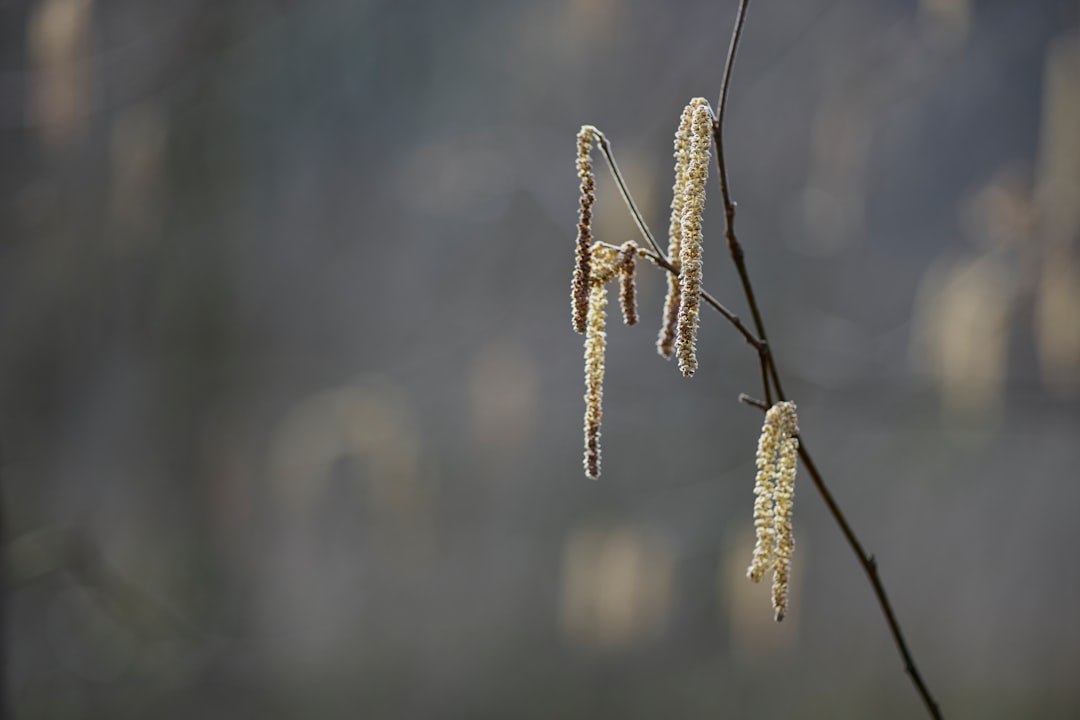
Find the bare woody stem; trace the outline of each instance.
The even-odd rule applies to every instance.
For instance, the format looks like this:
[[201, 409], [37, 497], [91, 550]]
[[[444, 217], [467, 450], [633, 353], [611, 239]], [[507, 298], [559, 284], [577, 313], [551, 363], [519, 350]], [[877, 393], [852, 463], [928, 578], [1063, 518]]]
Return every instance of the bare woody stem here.
[[[729, 322], [759, 354], [766, 350], [764, 343], [757, 337], [742, 322], [739, 317], [727, 308], [708, 292], [702, 289], [701, 294], [702, 299], [729, 321]], [[679, 271], [668, 259], [661, 255], [657, 255], [644, 249], [641, 253], [659, 267], [678, 277]]]
[[649, 246], [659, 257], [663, 258], [664, 254], [657, 243], [636, 205], [631, 195], [623, 177], [618, 167], [611, 149], [610, 143], [602, 132], [597, 131], [596, 136], [598, 144], [603, 154], [621, 195], [629, 210], [639, 230]]
[[825, 484], [804, 443], [800, 437], [799, 454], [811, 478], [860, 563], [872, 586], [898, 650], [903, 660], [905, 669], [920, 695], [931, 717], [941, 720], [942, 716], [938, 705], [931, 695], [917, 667], [908, 647], [878, 572], [875, 557], [866, 552]]
[[[743, 251], [734, 231], [735, 204], [731, 199], [723, 147], [722, 131], [731, 76], [749, 1], [741, 0], [727, 55], [713, 129], [716, 157], [725, 221], [725, 237], [739, 276], [743, 290], [748, 302], [757, 335], [765, 345], [768, 341], [760, 311], [746, 267]], [[771, 405], [773, 401], [770, 383], [770, 367], [773, 363], [768, 347], [758, 352], [765, 402]], [[783, 396], [778, 376], [774, 366], [771, 378], [776, 386], [778, 395]]]
[[[740, 0], [727, 56], [713, 130], [720, 186], [725, 215], [725, 234], [731, 256], [736, 267], [753, 321], [756, 334], [761, 342], [758, 348], [762, 374], [762, 388], [765, 395], [765, 406], [772, 405], [772, 386], [781, 401], [786, 400], [775, 361], [767, 341], [767, 334], [746, 265], [744, 253], [734, 230], [735, 205], [731, 198], [726, 169], [723, 141], [723, 124], [730, 81], [739, 41], [750, 0]], [[800, 437], [799, 454], [814, 484], [859, 562], [873, 588], [907, 672], [921, 697], [931, 717], [938, 719], [942, 717], [939, 707], [931, 695], [913, 659], [878, 573], [875, 558], [866, 552], [826, 485], [805, 444]], [[761, 407], [749, 398], [741, 399], [749, 404]]]

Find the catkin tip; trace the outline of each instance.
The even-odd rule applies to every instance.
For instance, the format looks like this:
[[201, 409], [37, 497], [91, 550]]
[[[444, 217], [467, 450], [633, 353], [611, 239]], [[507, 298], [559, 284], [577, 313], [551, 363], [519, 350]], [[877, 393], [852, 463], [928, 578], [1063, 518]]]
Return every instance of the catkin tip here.
[[676, 330], [679, 311], [681, 303], [680, 286], [678, 277], [670, 273], [667, 278], [668, 290], [663, 310], [663, 323], [659, 333], [656, 345], [658, 353], [666, 359], [670, 359], [674, 353]]

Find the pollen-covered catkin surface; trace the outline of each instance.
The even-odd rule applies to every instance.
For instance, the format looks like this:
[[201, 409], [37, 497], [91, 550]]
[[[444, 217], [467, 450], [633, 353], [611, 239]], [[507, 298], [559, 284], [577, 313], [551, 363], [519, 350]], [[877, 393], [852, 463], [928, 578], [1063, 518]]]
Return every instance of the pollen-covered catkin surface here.
[[585, 344], [585, 379], [586, 391], [585, 398], [586, 406], [584, 422], [585, 444], [584, 464], [586, 475], [593, 480], [600, 476], [600, 429], [602, 414], [603, 381], [605, 366], [606, 331], [605, 333], [607, 295], [606, 284], [602, 282], [592, 284], [589, 298]]
[[[682, 218], [685, 202], [685, 190], [690, 153], [690, 133], [694, 110], [702, 103], [707, 103], [704, 98], [695, 98], [683, 109], [674, 139], [674, 180], [669, 227], [667, 255], [670, 262], [678, 269], [681, 263], [680, 254], [682, 227]], [[667, 278], [668, 288], [662, 315], [662, 325], [657, 342], [658, 353], [668, 359], [673, 355], [678, 317], [681, 302], [680, 281], [678, 277], [670, 273]]]
[[605, 284], [615, 278], [621, 269], [619, 250], [600, 242], [595, 242], [590, 249], [591, 257], [591, 273], [589, 283], [591, 289], [600, 284]]
[[751, 564], [747, 572], [749, 579], [758, 583], [773, 566], [775, 561], [774, 496], [776, 469], [775, 459], [779, 442], [779, 429], [775, 422], [770, 422], [768, 414], [759, 437], [756, 458], [757, 473], [755, 479], [754, 494], [755, 498], [753, 515], [756, 534], [756, 540]]
[[777, 620], [782, 620], [786, 612], [792, 553], [794, 549], [792, 526], [792, 515], [798, 444], [798, 427], [795, 403], [781, 402], [773, 406], [766, 414], [758, 444], [756, 462], [758, 470], [755, 481], [754, 521], [756, 532], [756, 541], [751, 564], [746, 574], [754, 582], [760, 581], [769, 570], [773, 571], [772, 601]]
[[697, 370], [696, 341], [699, 321], [700, 295], [702, 284], [702, 218], [705, 200], [705, 193], [711, 149], [712, 113], [707, 103], [695, 105], [691, 122], [690, 145], [681, 228], [680, 255], [680, 288], [681, 302], [678, 318], [675, 348], [681, 373], [688, 378]]
[[577, 134], [577, 151], [576, 162], [577, 174], [580, 180], [579, 221], [577, 227], [577, 236], [575, 248], [575, 266], [572, 281], [572, 322], [574, 330], [579, 333], [585, 333], [589, 301], [589, 285], [591, 273], [591, 254], [592, 234], [591, 230], [592, 208], [595, 201], [595, 180], [591, 162], [590, 152], [593, 139], [597, 131], [594, 126], [584, 125]]
[[798, 445], [798, 429], [794, 403], [784, 402], [777, 405], [781, 428], [780, 446], [778, 451], [777, 472], [774, 494], [774, 526], [776, 538], [775, 561], [776, 566], [772, 588], [773, 604], [777, 620], [782, 620], [786, 612], [791, 562], [794, 545], [792, 526], [793, 505]]

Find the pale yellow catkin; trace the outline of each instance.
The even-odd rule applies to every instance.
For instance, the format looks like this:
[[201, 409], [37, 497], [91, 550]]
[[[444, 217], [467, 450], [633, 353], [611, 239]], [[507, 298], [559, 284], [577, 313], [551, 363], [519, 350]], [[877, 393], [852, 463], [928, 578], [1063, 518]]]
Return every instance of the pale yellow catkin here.
[[591, 261], [591, 273], [589, 281], [590, 288], [598, 284], [604, 284], [615, 278], [621, 270], [619, 249], [597, 241], [590, 247]]
[[584, 125], [577, 135], [577, 149], [576, 162], [577, 174], [580, 180], [579, 219], [575, 249], [575, 266], [572, 281], [572, 324], [575, 331], [582, 334], [586, 331], [587, 316], [589, 303], [589, 285], [591, 276], [592, 208], [595, 201], [595, 182], [590, 153], [593, 139], [599, 132], [594, 126]]
[[680, 370], [685, 377], [692, 376], [697, 369], [696, 342], [699, 319], [700, 295], [702, 284], [702, 218], [711, 149], [713, 116], [709, 104], [705, 103], [694, 106], [690, 131], [690, 145], [681, 221], [680, 260], [680, 291], [681, 301], [678, 317], [675, 347]]
[[[673, 142], [674, 170], [674, 179], [669, 227], [667, 257], [677, 270], [681, 266], [680, 254], [682, 227], [682, 217], [685, 201], [685, 190], [690, 149], [690, 133], [694, 110], [702, 103], [708, 104], [704, 98], [695, 98], [683, 109]], [[680, 282], [676, 275], [669, 273], [667, 278], [668, 288], [662, 315], [662, 324], [657, 341], [658, 354], [669, 360], [674, 352], [677, 322], [681, 303]]]
[[586, 330], [584, 348], [586, 393], [584, 397], [586, 405], [584, 421], [584, 438], [585, 442], [584, 463], [586, 475], [593, 480], [600, 476], [600, 434], [602, 414], [603, 384], [605, 369], [607, 282], [617, 274], [617, 254], [614, 248], [596, 243], [591, 247], [593, 263], [589, 286]]
[[753, 492], [755, 497], [753, 512], [756, 540], [751, 564], [747, 571], [748, 578], [758, 583], [775, 564], [775, 522], [774, 499], [776, 468], [775, 459], [779, 442], [779, 427], [767, 416], [759, 437], [756, 458], [757, 473]]
[[769, 570], [773, 571], [772, 600], [777, 621], [782, 620], [787, 609], [791, 559], [794, 548], [792, 516], [798, 445], [798, 424], [795, 403], [781, 402], [774, 405], [766, 414], [758, 444], [756, 463], [754, 518], [756, 533], [756, 541], [751, 564], [746, 574], [754, 582], [760, 581]]

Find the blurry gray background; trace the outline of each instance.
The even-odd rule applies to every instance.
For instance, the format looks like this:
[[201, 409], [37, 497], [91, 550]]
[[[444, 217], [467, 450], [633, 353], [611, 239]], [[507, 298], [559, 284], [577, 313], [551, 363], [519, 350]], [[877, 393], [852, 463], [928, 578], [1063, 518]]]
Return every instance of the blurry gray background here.
[[[761, 413], [736, 403], [738, 392], [760, 393], [754, 355], [715, 314], [703, 314], [699, 374], [688, 381], [653, 351], [665, 279], [642, 267], [640, 328], [610, 327], [601, 481], [583, 478], [581, 340], [569, 327], [569, 288], [576, 207], [573, 136], [583, 122], [603, 128], [654, 231], [664, 234], [671, 186], [671, 134], [689, 97], [716, 97], [736, 2], [622, 0], [480, 1], [6, 0], [0, 4], [0, 485], [3, 494], [5, 703], [15, 718], [493, 718], [918, 717], [922, 713], [865, 579], [809, 482], [797, 485], [795, 577], [788, 621], [774, 624], [766, 588], [749, 585], [753, 457]], [[1080, 525], [1080, 5], [1074, 0], [754, 0], [735, 72], [726, 134], [738, 225], [789, 394], [799, 403], [802, 432], [844, 510], [878, 563], [915, 656], [948, 717], [1080, 718]], [[746, 315], [725, 250], [714, 172], [706, 215], [705, 286]], [[635, 231], [600, 162], [596, 236], [620, 244]]]

